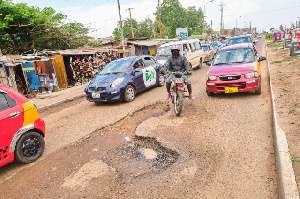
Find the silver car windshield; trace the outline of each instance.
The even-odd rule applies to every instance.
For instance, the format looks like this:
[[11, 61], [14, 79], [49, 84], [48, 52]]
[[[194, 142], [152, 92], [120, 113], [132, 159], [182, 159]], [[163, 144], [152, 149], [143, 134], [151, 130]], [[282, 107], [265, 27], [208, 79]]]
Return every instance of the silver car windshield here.
[[213, 65], [222, 65], [226, 64], [243, 63], [247, 63], [254, 62], [255, 60], [255, 56], [253, 50], [250, 48], [241, 48], [237, 49], [228, 49], [230, 50], [219, 51], [216, 55], [214, 59]]

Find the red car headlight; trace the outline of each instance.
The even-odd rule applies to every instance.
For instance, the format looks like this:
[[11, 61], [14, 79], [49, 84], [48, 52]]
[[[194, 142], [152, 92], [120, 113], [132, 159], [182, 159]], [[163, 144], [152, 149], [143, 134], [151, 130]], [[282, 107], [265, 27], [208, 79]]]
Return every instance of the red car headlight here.
[[245, 78], [253, 78], [258, 77], [258, 73], [255, 71], [256, 72], [251, 72], [247, 73], [243, 76], [245, 76]]
[[206, 78], [206, 80], [214, 81], [218, 78], [214, 75], [207, 75]]

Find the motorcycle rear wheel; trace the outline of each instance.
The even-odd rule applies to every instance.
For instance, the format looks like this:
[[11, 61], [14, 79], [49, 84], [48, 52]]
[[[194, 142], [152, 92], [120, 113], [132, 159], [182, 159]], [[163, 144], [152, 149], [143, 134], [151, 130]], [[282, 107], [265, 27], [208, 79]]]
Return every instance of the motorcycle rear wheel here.
[[174, 111], [176, 116], [179, 116], [181, 114], [183, 105], [183, 93], [181, 91], [177, 91], [176, 94], [176, 99], [174, 103]]

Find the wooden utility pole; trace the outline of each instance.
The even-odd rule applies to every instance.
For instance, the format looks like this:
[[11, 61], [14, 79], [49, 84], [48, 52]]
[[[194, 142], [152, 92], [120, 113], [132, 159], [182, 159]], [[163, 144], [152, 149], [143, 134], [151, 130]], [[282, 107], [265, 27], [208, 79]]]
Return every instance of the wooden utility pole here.
[[132, 9], [134, 8], [130, 8], [126, 9], [129, 10], [130, 17], [131, 27], [132, 37], [134, 38], [133, 24], [132, 21], [131, 13], [131, 9]]
[[126, 57], [125, 50], [124, 38], [123, 31], [122, 22], [120, 10], [120, 5], [119, 0], [117, 0], [118, 2], [119, 17], [120, 19], [120, 28], [121, 36], [121, 40], [123, 51], [123, 57]]
[[161, 13], [160, 4], [159, 0], [158, 1], [158, 6], [159, 18], [159, 22], [160, 34], [160, 38], [162, 38], [162, 34], [161, 21]]

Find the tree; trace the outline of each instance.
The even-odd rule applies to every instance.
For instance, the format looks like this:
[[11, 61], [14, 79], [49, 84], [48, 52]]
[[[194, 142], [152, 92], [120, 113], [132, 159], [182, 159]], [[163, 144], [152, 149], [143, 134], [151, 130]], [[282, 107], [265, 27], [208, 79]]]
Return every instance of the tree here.
[[[161, 7], [161, 20], [162, 24], [163, 24], [171, 29], [171, 32], [170, 36], [172, 37], [176, 37], [176, 28], [182, 28], [186, 27], [186, 14], [185, 10], [181, 5], [179, 1], [180, 0], [164, 0]], [[156, 12], [156, 20], [158, 20], [158, 12]]]
[[[124, 38], [132, 38], [133, 36], [132, 37], [131, 26], [130, 20], [131, 19], [127, 18], [122, 28], [123, 28], [123, 32]], [[113, 34], [115, 40], [119, 40], [121, 38], [121, 34], [119, 29], [117, 28], [115, 28], [112, 34]], [[134, 34], [136, 34], [138, 25], [137, 21], [134, 19], [132, 19], [133, 26], [134, 32]]]
[[144, 37], [153, 38], [152, 28], [153, 28], [152, 22], [149, 18], [147, 19], [146, 19], [140, 23], [139, 23], [137, 32], [136, 37], [140, 37], [140, 38]]
[[34, 7], [30, 7], [23, 3], [19, 3], [15, 4], [7, 0], [1, 0], [0, 3], [0, 25], [0, 47], [5, 54], [10, 53], [22, 53], [35, 50], [33, 49], [41, 50], [47, 48], [55, 49], [56, 48], [61, 49], [77, 47], [82, 45], [87, 41], [80, 39], [84, 35], [89, 31], [82, 24], [74, 22], [67, 24], [63, 24], [63, 20], [67, 17], [61, 13], [57, 13], [53, 8], [48, 7], [41, 9]]
[[[188, 7], [186, 11], [186, 17], [185, 21], [187, 29], [188, 27], [188, 32], [189, 32], [191, 36], [191, 34], [196, 35], [202, 34], [204, 28], [203, 25], [203, 13], [201, 9], [199, 9], [197, 10], [194, 6], [192, 7]], [[207, 28], [207, 25], [206, 26]]]

